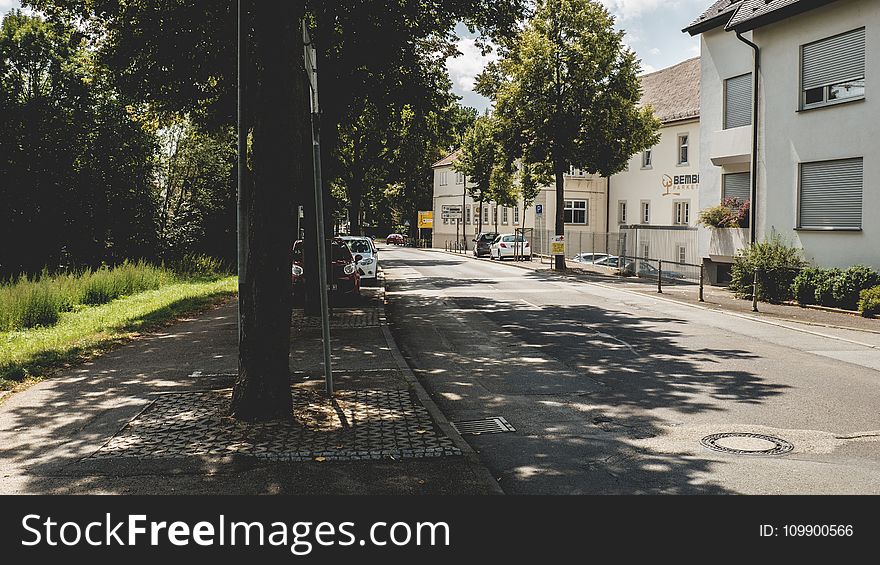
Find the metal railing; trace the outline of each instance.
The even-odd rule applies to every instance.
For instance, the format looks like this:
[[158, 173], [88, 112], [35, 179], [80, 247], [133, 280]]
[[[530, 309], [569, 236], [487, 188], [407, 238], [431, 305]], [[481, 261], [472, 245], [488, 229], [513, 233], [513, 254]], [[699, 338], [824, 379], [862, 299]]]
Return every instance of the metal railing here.
[[461, 253], [463, 254], [468, 252], [467, 242], [465, 238], [461, 240], [445, 240], [444, 245], [444, 250], [448, 252]]

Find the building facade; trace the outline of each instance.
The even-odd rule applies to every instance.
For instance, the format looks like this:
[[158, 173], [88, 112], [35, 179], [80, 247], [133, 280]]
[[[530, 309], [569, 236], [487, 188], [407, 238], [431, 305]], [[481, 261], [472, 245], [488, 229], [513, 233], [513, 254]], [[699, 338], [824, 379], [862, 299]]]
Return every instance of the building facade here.
[[[872, 0], [742, 0], [738, 2], [719, 1], [684, 31], [701, 36], [702, 187], [701, 208], [716, 204], [728, 193], [744, 194], [746, 180], [754, 211], [754, 229], [732, 242], [721, 241], [717, 230], [703, 230], [700, 245], [708, 264], [720, 265], [751, 239], [762, 241], [774, 234], [802, 249], [806, 259], [817, 266], [843, 267], [861, 263], [880, 269], [880, 227], [871, 221], [870, 211], [880, 209], [880, 161], [871, 158], [880, 148], [880, 140], [872, 133], [880, 122], [880, 106], [870, 95], [872, 70], [880, 71], [880, 4]], [[754, 103], [757, 82], [757, 113]]]

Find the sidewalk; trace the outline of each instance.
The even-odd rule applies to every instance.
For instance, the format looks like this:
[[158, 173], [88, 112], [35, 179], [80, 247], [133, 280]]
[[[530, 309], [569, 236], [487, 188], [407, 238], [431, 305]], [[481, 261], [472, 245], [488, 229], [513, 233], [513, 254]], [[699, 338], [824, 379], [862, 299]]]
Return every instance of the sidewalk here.
[[[564, 273], [559, 273], [553, 270], [549, 262], [542, 263], [537, 259], [530, 262], [503, 261], [503, 264], [539, 272], [548, 276], [563, 277], [611, 286], [634, 292], [677, 301], [711, 309], [759, 317], [781, 322], [792, 322], [820, 327], [824, 327], [876, 334], [880, 334], [880, 319], [863, 318], [859, 315], [812, 308], [806, 308], [791, 304], [771, 304], [762, 302], [758, 304], [759, 313], [753, 313], [751, 300], [737, 299], [726, 287], [704, 286], [704, 302], [699, 301], [697, 284], [668, 284], [664, 281], [662, 294], [657, 293], [657, 284], [655, 280], [626, 277], [600, 272], [567, 260], [568, 270]], [[463, 257], [463, 254], [445, 251], [441, 249], [428, 249], [430, 251]], [[490, 261], [487, 257], [478, 260]], [[472, 258], [472, 254], [465, 255]]]
[[291, 378], [295, 417], [293, 423], [243, 424], [226, 416], [237, 365], [237, 325], [234, 301], [140, 339], [5, 399], [0, 405], [0, 494], [493, 494], [501, 491], [477, 457], [442, 415], [409, 371], [384, 321], [384, 288], [365, 288], [363, 298], [354, 305], [334, 310], [331, 331], [337, 394], [332, 403], [324, 397], [320, 324], [295, 310], [292, 321]]

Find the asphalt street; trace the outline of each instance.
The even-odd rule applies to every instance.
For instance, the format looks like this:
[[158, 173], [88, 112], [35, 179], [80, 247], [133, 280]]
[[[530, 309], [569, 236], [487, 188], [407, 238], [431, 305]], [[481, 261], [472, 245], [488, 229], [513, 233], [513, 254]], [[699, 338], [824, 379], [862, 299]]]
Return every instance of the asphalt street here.
[[[502, 416], [515, 428], [514, 432], [465, 436], [507, 494], [701, 493], [804, 494], [880, 493], [880, 334], [767, 321], [700, 308], [607, 285], [567, 280], [491, 261], [425, 250], [385, 246], [379, 259], [387, 275], [388, 314], [394, 334], [410, 365], [443, 412], [453, 423]], [[789, 442], [794, 450], [782, 455], [718, 453], [701, 444], [701, 438], [722, 433], [766, 434]], [[769, 444], [756, 440], [722, 440], [721, 445], [751, 451]]]

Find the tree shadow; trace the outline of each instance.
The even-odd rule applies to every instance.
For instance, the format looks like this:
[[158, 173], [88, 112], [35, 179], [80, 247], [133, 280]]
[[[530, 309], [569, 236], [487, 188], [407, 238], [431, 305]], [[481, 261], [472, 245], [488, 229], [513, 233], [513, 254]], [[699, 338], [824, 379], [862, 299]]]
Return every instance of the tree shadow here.
[[[731, 404], [756, 405], [765, 404], [789, 389], [753, 371], [761, 357], [746, 349], [687, 345], [690, 330], [686, 320], [667, 316], [636, 317], [620, 311], [584, 305], [527, 307], [520, 302], [497, 299], [486, 293], [461, 294], [468, 281], [434, 277], [392, 279], [390, 286], [395, 295], [388, 309], [393, 331], [417, 375], [451, 420], [504, 415], [519, 432], [469, 439], [511, 493], [617, 493], [628, 492], [723, 493], [729, 490], [708, 478], [716, 462], [701, 454], [697, 445], [693, 453], [673, 454], [657, 450], [641, 441], [668, 436], [680, 418], [725, 413]], [[547, 279], [539, 273], [527, 273], [526, 278]]]

